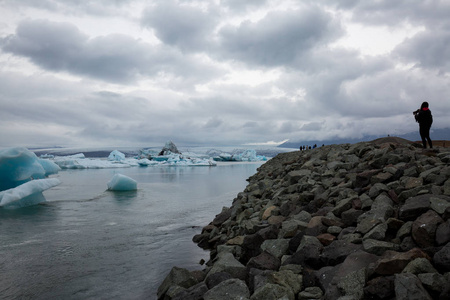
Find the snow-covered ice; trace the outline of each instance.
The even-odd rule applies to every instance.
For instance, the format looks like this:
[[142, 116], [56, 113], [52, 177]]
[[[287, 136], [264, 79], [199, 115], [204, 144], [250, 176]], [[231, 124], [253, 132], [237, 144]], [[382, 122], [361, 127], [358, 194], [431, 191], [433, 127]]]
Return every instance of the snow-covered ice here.
[[113, 150], [115, 151], [112, 151], [108, 157], [108, 160], [115, 161], [121, 161], [125, 160], [125, 154], [124, 154], [117, 150]]
[[56, 178], [50, 178], [48, 179], [38, 179], [30, 181], [13, 188], [0, 192], [0, 207], [11, 208], [18, 208], [37, 204], [46, 201], [42, 193], [44, 191], [60, 184], [60, 181]]
[[133, 179], [127, 176], [120, 174], [115, 174], [111, 180], [107, 183], [108, 189], [108, 190], [117, 191], [129, 191], [136, 190], [137, 188], [137, 182]]

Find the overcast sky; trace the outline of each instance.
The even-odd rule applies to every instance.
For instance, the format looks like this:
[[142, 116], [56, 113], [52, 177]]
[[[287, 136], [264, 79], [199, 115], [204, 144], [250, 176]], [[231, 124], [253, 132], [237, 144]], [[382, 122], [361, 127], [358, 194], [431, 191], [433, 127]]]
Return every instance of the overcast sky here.
[[339, 0], [335, 1], [305, 0], [166, 0], [162, 1], [126, 0], [77, 1], [73, 0], [0, 0], [0, 147], [17, 146], [142, 146], [163, 144], [170, 139], [178, 145], [229, 145], [258, 144], [342, 137], [361, 137], [368, 134], [393, 135], [419, 131], [411, 113], [424, 101], [428, 101], [434, 118], [433, 128], [450, 128], [450, 1]]

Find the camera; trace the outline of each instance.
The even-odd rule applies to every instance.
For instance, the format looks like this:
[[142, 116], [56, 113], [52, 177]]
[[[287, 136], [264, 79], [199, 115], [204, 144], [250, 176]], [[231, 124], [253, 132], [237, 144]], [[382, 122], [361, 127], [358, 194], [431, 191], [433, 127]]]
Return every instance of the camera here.
[[420, 111], [420, 109], [418, 109], [412, 113], [415, 115], [418, 114]]

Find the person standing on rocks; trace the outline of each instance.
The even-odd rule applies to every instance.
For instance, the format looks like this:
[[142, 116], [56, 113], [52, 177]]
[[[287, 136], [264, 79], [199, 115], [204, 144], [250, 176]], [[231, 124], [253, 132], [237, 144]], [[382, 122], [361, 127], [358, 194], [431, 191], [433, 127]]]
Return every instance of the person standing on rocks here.
[[429, 147], [432, 148], [432, 142], [430, 138], [430, 130], [433, 120], [431, 112], [429, 109], [429, 105], [428, 102], [423, 102], [420, 109], [417, 110], [413, 112], [415, 119], [419, 124], [419, 131], [422, 141], [424, 149], [425, 147], [426, 149], [427, 142], [428, 140]]

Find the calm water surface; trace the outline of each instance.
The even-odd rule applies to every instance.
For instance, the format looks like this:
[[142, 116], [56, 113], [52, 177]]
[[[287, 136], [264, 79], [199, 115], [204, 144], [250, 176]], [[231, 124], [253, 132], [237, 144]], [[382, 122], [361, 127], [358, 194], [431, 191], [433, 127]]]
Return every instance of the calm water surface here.
[[[244, 189], [247, 183], [245, 179], [254, 174], [261, 163], [222, 163], [215, 167], [159, 167], [87, 170], [65, 170], [54, 176], [60, 179], [62, 184], [43, 193], [47, 200], [45, 204], [14, 210], [0, 209], [0, 299], [156, 299], [156, 289], [174, 265], [192, 270], [204, 268], [197, 263], [202, 259], [208, 260], [210, 253], [198, 248], [191, 239], [220, 212], [223, 206], [230, 206], [236, 195]], [[134, 192], [106, 192], [106, 185], [115, 173], [121, 173], [138, 181], [138, 190]]]

